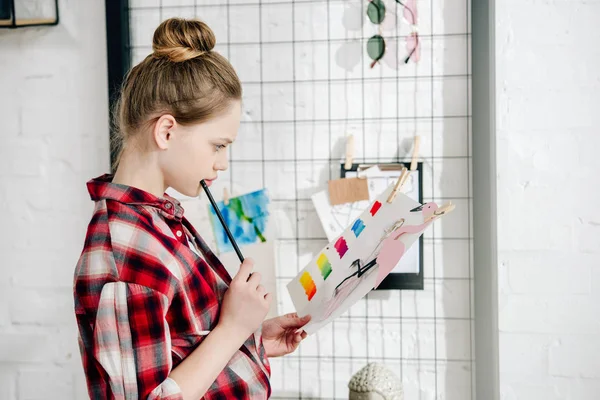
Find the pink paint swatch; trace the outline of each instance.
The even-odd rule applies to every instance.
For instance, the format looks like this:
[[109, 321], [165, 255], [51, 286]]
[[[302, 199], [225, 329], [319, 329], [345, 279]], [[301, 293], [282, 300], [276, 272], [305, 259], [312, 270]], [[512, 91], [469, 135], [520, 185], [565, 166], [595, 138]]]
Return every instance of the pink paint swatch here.
[[347, 251], [348, 249], [347, 243], [343, 237], [340, 237], [337, 241], [334, 246], [336, 249], [340, 257], [341, 259]]

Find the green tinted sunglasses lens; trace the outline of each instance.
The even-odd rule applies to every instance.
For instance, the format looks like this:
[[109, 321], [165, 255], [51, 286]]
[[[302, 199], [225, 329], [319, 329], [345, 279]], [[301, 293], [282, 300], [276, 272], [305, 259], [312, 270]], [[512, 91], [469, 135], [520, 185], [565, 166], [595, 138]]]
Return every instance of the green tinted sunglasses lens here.
[[384, 20], [385, 12], [385, 6], [382, 0], [373, 0], [369, 2], [367, 10], [367, 15], [373, 24], [380, 24]]
[[368, 40], [367, 45], [367, 52], [370, 58], [376, 61], [382, 58], [384, 54], [385, 50], [385, 43], [383, 37], [379, 35], [375, 35]]

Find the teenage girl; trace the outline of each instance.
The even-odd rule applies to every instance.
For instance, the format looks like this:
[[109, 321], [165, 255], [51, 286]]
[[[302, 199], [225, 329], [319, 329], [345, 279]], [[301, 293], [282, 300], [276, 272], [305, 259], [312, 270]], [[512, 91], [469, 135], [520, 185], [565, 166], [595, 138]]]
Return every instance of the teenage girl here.
[[209, 184], [228, 166], [227, 147], [235, 141], [240, 122], [242, 89], [238, 76], [229, 62], [213, 50], [215, 38], [210, 28], [201, 21], [174, 19], [165, 20], [154, 32], [153, 52], [131, 70], [126, 77], [115, 112], [119, 153], [115, 173], [103, 175], [89, 181], [87, 187], [95, 206], [74, 278], [75, 311], [79, 330], [79, 344], [90, 397], [96, 399], [265, 399], [271, 395], [269, 358], [292, 353], [307, 334], [300, 329], [310, 320], [293, 314], [265, 320], [271, 300], [250, 260], [244, 261], [233, 279], [186, 218], [179, 201], [165, 194], [168, 187], [192, 198], [201, 194], [201, 179]]

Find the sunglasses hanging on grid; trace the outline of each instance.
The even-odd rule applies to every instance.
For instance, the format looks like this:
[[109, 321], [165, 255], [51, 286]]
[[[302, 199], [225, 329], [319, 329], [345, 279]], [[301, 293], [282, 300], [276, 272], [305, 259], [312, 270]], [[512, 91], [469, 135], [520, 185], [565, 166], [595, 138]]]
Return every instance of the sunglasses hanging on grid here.
[[[367, 8], [367, 15], [370, 21], [380, 27], [380, 33], [372, 36], [367, 42], [367, 52], [372, 61], [370, 67], [372, 68], [382, 59], [385, 54], [386, 45], [385, 40], [381, 34], [381, 24], [384, 20], [386, 15], [386, 7], [382, 0], [369, 0], [369, 4]], [[418, 62], [420, 57], [420, 45], [417, 26], [417, 17], [416, 0], [395, 0], [403, 9], [403, 16], [406, 21], [411, 27], [411, 33], [407, 36], [405, 41], [407, 54], [403, 60], [406, 65], [409, 61]]]

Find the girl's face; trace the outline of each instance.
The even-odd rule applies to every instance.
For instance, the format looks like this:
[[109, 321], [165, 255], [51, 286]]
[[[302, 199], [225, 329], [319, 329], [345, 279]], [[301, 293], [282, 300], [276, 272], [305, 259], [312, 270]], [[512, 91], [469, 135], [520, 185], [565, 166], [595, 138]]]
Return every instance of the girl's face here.
[[155, 129], [155, 138], [161, 148], [161, 141], [168, 144], [166, 150], [159, 153], [159, 165], [164, 178], [166, 187], [170, 187], [187, 196], [197, 197], [202, 189], [200, 181], [204, 179], [208, 186], [217, 176], [219, 171], [225, 171], [228, 167], [227, 147], [235, 141], [240, 124], [241, 110], [241, 101], [232, 101], [227, 109], [220, 115], [200, 124], [184, 126], [173, 121], [165, 123], [167, 127], [161, 136], [160, 118]]

